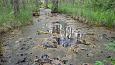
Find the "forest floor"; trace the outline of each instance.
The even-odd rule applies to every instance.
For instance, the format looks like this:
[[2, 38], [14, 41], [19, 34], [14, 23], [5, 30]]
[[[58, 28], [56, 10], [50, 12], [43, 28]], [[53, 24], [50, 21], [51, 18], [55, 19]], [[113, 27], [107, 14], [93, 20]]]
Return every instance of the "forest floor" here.
[[[115, 31], [109, 30], [103, 27], [98, 27], [88, 26], [87, 24], [81, 23], [76, 20], [73, 19], [69, 16], [62, 14], [55, 14], [51, 16], [43, 15], [38, 16], [40, 17], [34, 17], [33, 20], [33, 24], [17, 29], [12, 30], [9, 32], [1, 36], [3, 44], [2, 48], [3, 47], [4, 49], [3, 56], [0, 57], [0, 65], [39, 65], [39, 63], [37, 63], [41, 61], [36, 61], [36, 55], [39, 59], [43, 59], [43, 57], [41, 58], [41, 56], [46, 55], [48, 55], [51, 61], [55, 65], [59, 63], [62, 65], [71, 65], [69, 64], [76, 65], [81, 65], [85, 63], [87, 63], [92, 65], [96, 62], [94, 61], [102, 61], [108, 58], [109, 57], [115, 57], [115, 52], [109, 51], [107, 50], [105, 45], [109, 43], [111, 41], [115, 40]], [[72, 27], [74, 31], [75, 31], [79, 30], [82, 35], [81, 34], [82, 38], [86, 41], [83, 43], [81, 43], [75, 42], [72, 46], [64, 47], [61, 45], [57, 45], [56, 44], [57, 48], [53, 48], [54, 45], [50, 45], [50, 44], [54, 43], [55, 38], [54, 37], [59, 34], [50, 33], [47, 31], [50, 31], [50, 27], [51, 27], [53, 22], [57, 22], [58, 21], [65, 23], [71, 27]], [[45, 43], [49, 44], [49, 47], [47, 48], [42, 46], [46, 44]], [[106, 61], [105, 60], [105, 65], [111, 65], [111, 63]], [[43, 65], [50, 65], [50, 63], [46, 63]], [[64, 60], [68, 62], [64, 63]], [[62, 35], [64, 34], [62, 33], [61, 33]], [[75, 37], [74, 40], [76, 39]], [[57, 58], [59, 59], [56, 59]]]

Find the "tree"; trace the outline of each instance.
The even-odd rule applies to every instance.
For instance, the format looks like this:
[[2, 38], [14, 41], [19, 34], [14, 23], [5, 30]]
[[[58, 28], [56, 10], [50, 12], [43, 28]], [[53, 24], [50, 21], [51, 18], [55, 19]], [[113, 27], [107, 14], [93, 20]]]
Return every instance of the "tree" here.
[[13, 0], [13, 4], [14, 12], [14, 16], [17, 17], [19, 12], [19, 0]]
[[22, 8], [25, 9], [26, 7], [26, 0], [22, 0], [22, 1], [21, 5], [22, 3]]
[[7, 7], [7, 3], [8, 5], [7, 1], [8, 0], [3, 0], [3, 7]]
[[13, 8], [13, 0], [10, 0], [10, 4], [12, 5]]
[[53, 14], [54, 13], [58, 12], [58, 0], [52, 0], [52, 5], [53, 3], [52, 9]]
[[48, 8], [48, 0], [45, 0], [45, 8]]

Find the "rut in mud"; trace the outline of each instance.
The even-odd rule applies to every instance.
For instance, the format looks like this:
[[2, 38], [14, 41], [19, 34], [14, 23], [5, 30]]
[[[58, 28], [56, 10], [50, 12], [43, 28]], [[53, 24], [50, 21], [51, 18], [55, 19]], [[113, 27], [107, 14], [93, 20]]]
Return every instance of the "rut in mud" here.
[[[113, 52], [107, 51], [105, 48], [105, 44], [115, 39], [112, 39], [112, 37], [115, 37], [115, 33], [114, 31], [110, 31], [102, 27], [91, 27], [85, 24], [79, 22], [66, 15], [56, 14], [49, 16], [46, 15], [42, 12], [40, 16], [37, 18], [33, 18], [33, 25], [31, 25], [18, 29], [13, 30], [6, 34], [2, 36], [3, 46], [4, 49], [3, 56], [1, 56], [0, 60], [0, 65], [40, 65], [38, 64], [49, 65], [53, 64], [55, 65], [60, 63], [62, 65], [80, 65], [86, 63], [93, 65], [95, 61], [99, 60], [103, 60], [107, 58], [109, 56], [115, 57], [115, 53]], [[106, 64], [110, 64], [108, 61]]]

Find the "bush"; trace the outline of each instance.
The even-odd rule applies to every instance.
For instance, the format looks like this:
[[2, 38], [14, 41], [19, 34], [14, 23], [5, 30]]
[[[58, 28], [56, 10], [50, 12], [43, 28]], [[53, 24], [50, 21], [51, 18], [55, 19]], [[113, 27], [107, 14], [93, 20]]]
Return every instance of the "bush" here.
[[[115, 5], [114, 1], [115, 2], [114, 0], [83, 0], [84, 2], [85, 3], [81, 3], [77, 0], [74, 1], [76, 1], [74, 6], [70, 1], [70, 3], [66, 3], [66, 0], [63, 4], [59, 5], [59, 12], [69, 14], [83, 17], [89, 20], [89, 23], [92, 23], [97, 25], [101, 25], [112, 28], [113, 27], [115, 27], [115, 9], [112, 7]], [[112, 2], [113, 4], [110, 6], [109, 6]], [[93, 22], [90, 22], [91, 21]]]
[[104, 65], [104, 63], [100, 61], [96, 61], [94, 65]]
[[[32, 20], [32, 11], [35, 10], [35, 7], [36, 9], [40, 9], [39, 8], [35, 6], [35, 2], [32, 0], [32, 1], [28, 1], [28, 2], [24, 3], [24, 5], [25, 7], [22, 6], [22, 3], [20, 3], [20, 12], [19, 12], [17, 17], [14, 17], [14, 10], [13, 10], [12, 4], [9, 1], [12, 1], [10, 0], [8, 1], [8, 7], [3, 7], [3, 2], [2, 1], [0, 1], [0, 4], [1, 6], [0, 6], [0, 26], [4, 26], [4, 24], [9, 24], [9, 21], [11, 23], [11, 26], [15, 26], [15, 24], [19, 26], [19, 25], [24, 25], [26, 24]], [[13, 23], [14, 25], [12, 25]], [[19, 22], [19, 25], [18, 25]]]

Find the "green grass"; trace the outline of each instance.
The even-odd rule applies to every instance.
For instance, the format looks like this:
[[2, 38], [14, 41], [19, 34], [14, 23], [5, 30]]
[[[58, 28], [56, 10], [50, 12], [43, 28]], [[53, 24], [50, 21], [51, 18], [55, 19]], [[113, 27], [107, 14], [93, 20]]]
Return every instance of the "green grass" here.
[[[12, 7], [9, 7], [5, 9], [3, 7], [0, 7], [0, 28], [1, 26], [6, 26], [4, 24], [13, 24], [13, 27], [15, 24], [19, 26], [20, 25], [21, 26], [21, 25], [24, 25], [26, 24], [32, 20], [32, 12], [36, 8], [34, 3], [31, 3], [31, 2], [27, 4], [26, 4], [26, 8], [24, 9], [23, 8], [20, 8], [20, 12], [17, 17], [14, 17], [14, 12]], [[19, 25], [18, 24], [19, 24]]]
[[[115, 41], [111, 42], [109, 42], [109, 43], [105, 45], [107, 50], [115, 52]], [[112, 58], [108, 58], [108, 62], [109, 61], [113, 64], [111, 65], [115, 65], [115, 57], [110, 57]]]
[[11, 23], [19, 21], [21, 24], [22, 25], [26, 24], [28, 22], [32, 19], [32, 16], [31, 11], [27, 10], [21, 10], [20, 13], [16, 19], [14, 16], [13, 11], [7, 11], [4, 13], [0, 13], [2, 16], [0, 16], [0, 26], [3, 26], [4, 23], [13, 22]]
[[0, 8], [1, 12], [0, 10], [0, 26], [2, 26], [2, 24], [6, 22], [11, 21], [13, 17], [11, 9], [4, 10], [3, 8]]
[[95, 9], [95, 10], [91, 8], [83, 6], [76, 6], [78, 5], [73, 6], [72, 4], [67, 4], [69, 5], [66, 4], [62, 4], [64, 5], [60, 5], [59, 8], [59, 12], [72, 15], [80, 16], [85, 18], [89, 20], [89, 23], [93, 23], [99, 25], [103, 25], [107, 27], [111, 27], [110, 28], [114, 26], [115, 26], [115, 11], [111, 10], [107, 10], [109, 11], [106, 10], [105, 12], [105, 10], [101, 9]]

